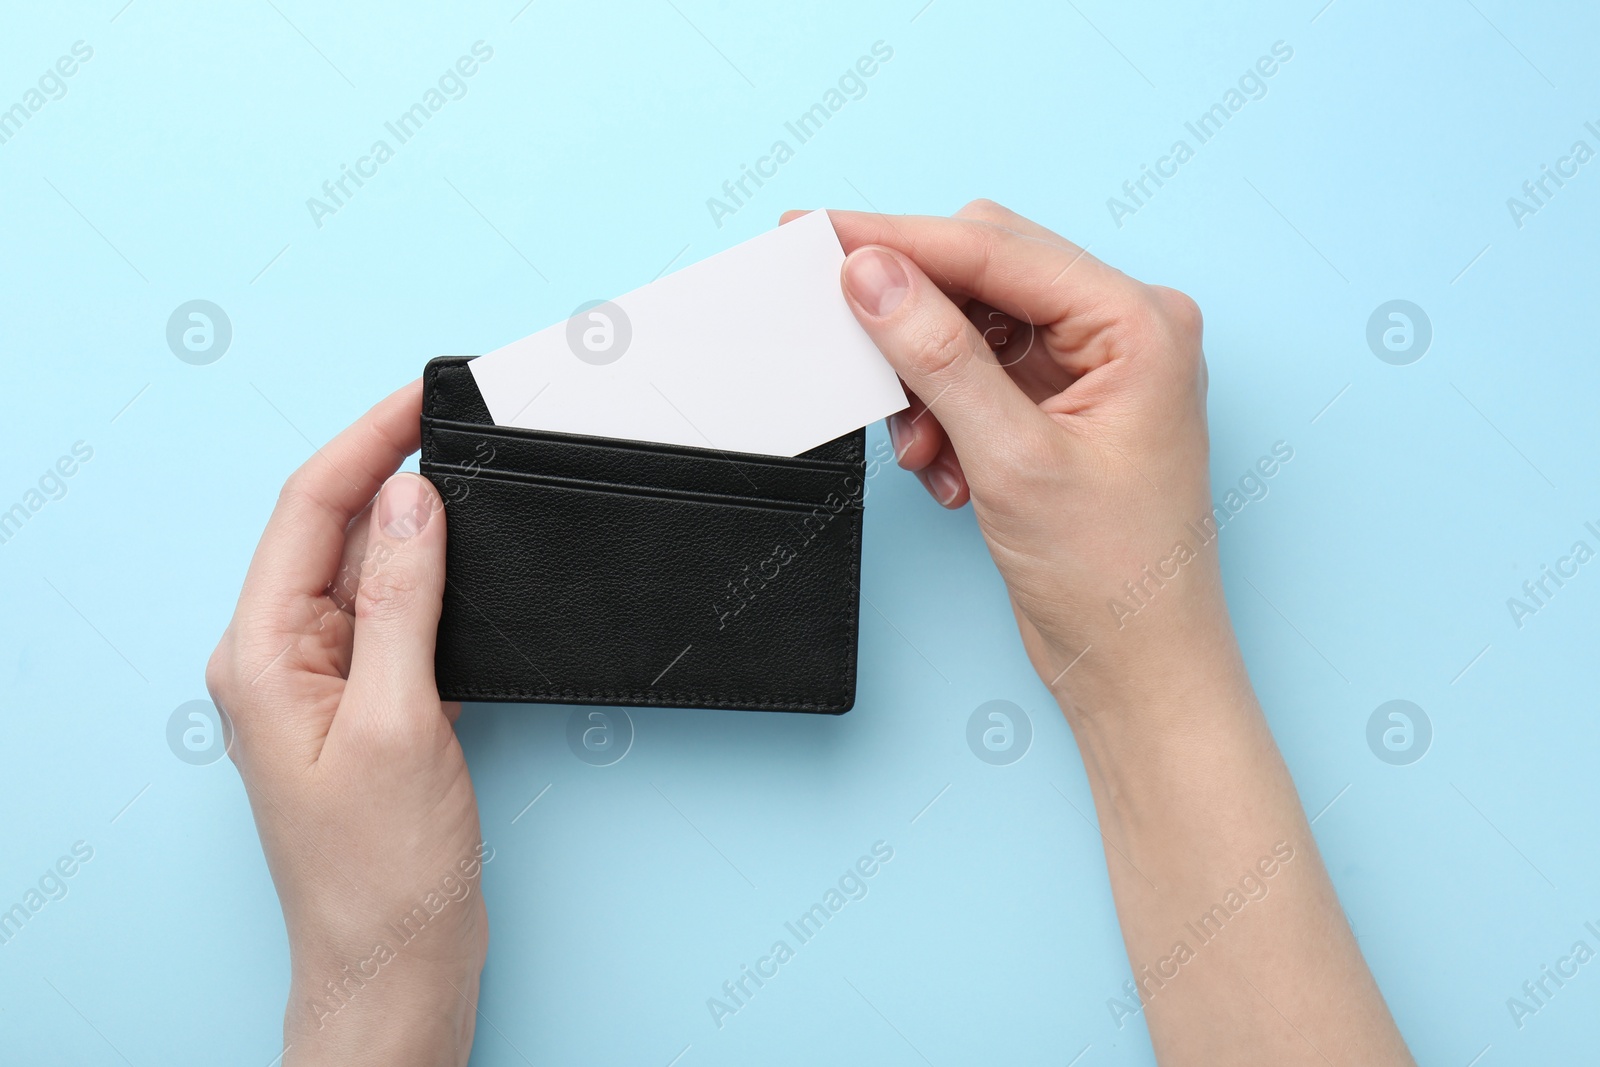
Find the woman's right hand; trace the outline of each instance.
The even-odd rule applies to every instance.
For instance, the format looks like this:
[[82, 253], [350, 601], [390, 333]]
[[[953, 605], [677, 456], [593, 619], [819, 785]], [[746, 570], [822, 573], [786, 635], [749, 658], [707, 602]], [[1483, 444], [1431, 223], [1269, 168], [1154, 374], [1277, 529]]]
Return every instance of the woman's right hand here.
[[1184, 1064], [1410, 1064], [1411, 1059], [1345, 921], [1286, 768], [1251, 689], [1228, 618], [1212, 524], [1200, 315], [1183, 294], [1134, 281], [1044, 228], [983, 200], [950, 219], [831, 213], [847, 255], [841, 284], [858, 319], [906, 384], [913, 404], [889, 424], [897, 454], [946, 508], [969, 500], [1007, 587], [1027, 652], [1073, 726], [1094, 801], [1138, 998], [1162, 1067]]
[[1160, 699], [1185, 663], [1236, 661], [1214, 544], [1200, 542], [1211, 516], [1200, 313], [1188, 296], [1127, 277], [1051, 231], [988, 201], [976, 201], [951, 218], [829, 212], [847, 254], [841, 284], [858, 319], [906, 384], [912, 406], [889, 421], [896, 454], [943, 506], [956, 508], [969, 500], [1008, 589], [1031, 662], [1069, 711], [1123, 702], [1129, 694]]

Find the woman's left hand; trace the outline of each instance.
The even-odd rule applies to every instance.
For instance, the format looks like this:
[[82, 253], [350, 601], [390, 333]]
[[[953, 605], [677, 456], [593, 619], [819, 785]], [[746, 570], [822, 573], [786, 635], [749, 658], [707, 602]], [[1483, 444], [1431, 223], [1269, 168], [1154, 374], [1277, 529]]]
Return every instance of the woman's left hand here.
[[206, 669], [207, 685], [236, 731], [230, 753], [244, 781], [289, 932], [292, 984], [285, 1019], [285, 1064], [466, 1064], [473, 1034], [478, 983], [487, 948], [487, 919], [479, 887], [482, 865], [493, 856], [481, 838], [475, 794], [453, 726], [460, 705], [441, 703], [434, 680], [434, 647], [444, 585], [445, 512], [432, 484], [417, 475], [393, 473], [418, 445], [421, 387], [418, 381], [388, 397], [322, 449], [288, 479], [254, 556], [233, 617]]

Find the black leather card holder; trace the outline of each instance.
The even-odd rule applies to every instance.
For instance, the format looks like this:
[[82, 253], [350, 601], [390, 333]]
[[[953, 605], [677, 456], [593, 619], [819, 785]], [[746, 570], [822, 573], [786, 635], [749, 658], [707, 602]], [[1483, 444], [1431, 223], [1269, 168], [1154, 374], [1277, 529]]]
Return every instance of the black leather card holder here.
[[437, 644], [436, 678], [443, 699], [843, 713], [855, 696], [865, 430], [844, 435], [794, 459], [494, 426], [464, 356], [430, 361], [424, 376], [421, 469], [443, 496], [448, 523], [446, 587]]

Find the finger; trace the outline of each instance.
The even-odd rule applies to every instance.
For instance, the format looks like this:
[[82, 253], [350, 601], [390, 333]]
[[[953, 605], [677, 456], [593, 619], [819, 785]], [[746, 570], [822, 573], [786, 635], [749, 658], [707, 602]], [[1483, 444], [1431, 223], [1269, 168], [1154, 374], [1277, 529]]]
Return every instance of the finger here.
[[287, 479], [252, 561], [241, 599], [263, 595], [280, 600], [293, 595], [321, 595], [333, 579], [341, 557], [347, 527], [360, 510], [369, 503], [385, 480], [420, 443], [421, 384], [420, 379], [391, 394], [321, 449]]
[[439, 707], [434, 671], [434, 653], [445, 579], [446, 520], [442, 502], [429, 480], [404, 472], [385, 481], [373, 510], [366, 557], [357, 594], [352, 658], [346, 696], [356, 696], [354, 707], [376, 714], [413, 716], [420, 710], [437, 715]]
[[967, 317], [903, 254], [871, 245], [854, 251], [846, 260], [840, 276], [844, 293], [859, 322], [906, 385], [936, 414], [945, 432], [961, 454], [982, 454], [998, 439], [1039, 426], [1046, 418], [1000, 367]]
[[[780, 218], [780, 226], [785, 225], [811, 212], [807, 210], [790, 210], [783, 212]], [[957, 306], [964, 306], [969, 298], [967, 294], [953, 291], [946, 293]], [[830, 219], [840, 214], [836, 212], [830, 212]], [[845, 251], [851, 250], [846, 246]]]
[[935, 417], [931, 415], [921, 398], [907, 388], [908, 408], [887, 417], [888, 429], [898, 465], [909, 471], [920, 470], [933, 460], [947, 439]]
[[355, 517], [347, 527], [341, 558], [334, 577], [327, 587], [327, 593], [338, 608], [348, 614], [353, 615], [355, 608], [355, 600], [359, 587], [361, 572], [366, 555], [373, 502], [369, 502]]
[[970, 490], [958, 456], [947, 442], [934, 460], [924, 469], [918, 472], [918, 478], [932, 497], [944, 507], [954, 510], [964, 506], [970, 498]]
[[869, 245], [885, 245], [906, 255], [944, 290], [972, 296], [1021, 320], [1044, 326], [1081, 315], [1095, 325], [1110, 324], [1126, 314], [1142, 296], [1139, 283], [1099, 261], [1071, 242], [1043, 240], [977, 219], [915, 216], [894, 217], [847, 211], [830, 211], [830, 218], [847, 254]]
[[1028, 237], [1075, 248], [1067, 239], [1043, 226], [991, 200], [981, 198], [972, 201], [955, 213], [953, 217], [972, 219], [1001, 226]]

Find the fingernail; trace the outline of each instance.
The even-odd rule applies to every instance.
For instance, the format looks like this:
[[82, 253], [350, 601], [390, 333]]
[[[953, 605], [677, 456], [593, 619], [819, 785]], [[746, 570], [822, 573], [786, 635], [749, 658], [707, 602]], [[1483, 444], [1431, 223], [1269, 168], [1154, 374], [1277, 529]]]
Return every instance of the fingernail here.
[[867, 313], [875, 317], [882, 317], [891, 313], [902, 303], [910, 288], [909, 278], [897, 259], [885, 251], [873, 248], [864, 248], [856, 251], [847, 258], [844, 269], [844, 281], [851, 294]]
[[960, 482], [953, 473], [938, 465], [927, 468], [923, 473], [930, 490], [941, 505], [948, 506], [957, 496], [961, 487]]
[[897, 462], [902, 461], [914, 438], [914, 429], [909, 421], [900, 413], [890, 414], [887, 420], [887, 426], [892, 446]]
[[397, 474], [385, 482], [379, 493], [378, 510], [380, 525], [385, 535], [398, 540], [407, 539], [421, 532], [430, 518], [431, 508], [426, 506], [420, 477], [409, 474]]

